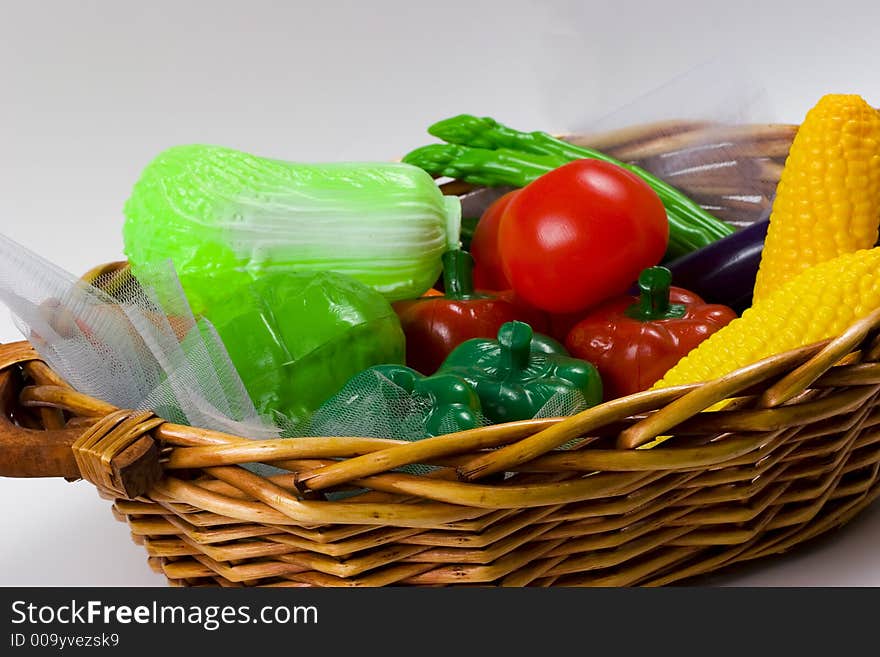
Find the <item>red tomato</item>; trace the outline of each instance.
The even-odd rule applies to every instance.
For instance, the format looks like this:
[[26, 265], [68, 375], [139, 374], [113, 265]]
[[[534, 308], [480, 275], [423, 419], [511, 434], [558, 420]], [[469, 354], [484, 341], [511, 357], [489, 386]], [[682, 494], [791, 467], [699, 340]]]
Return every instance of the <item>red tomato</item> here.
[[596, 160], [585, 159], [571, 162], [540, 177], [524, 188], [508, 203], [499, 226], [499, 249], [504, 271], [517, 295], [533, 306], [554, 313], [570, 313], [587, 309], [608, 298], [625, 292], [642, 270], [659, 262], [666, 250], [668, 239], [668, 223], [664, 207], [659, 197], [641, 178], [616, 165]]
[[511, 287], [502, 267], [498, 245], [498, 232], [500, 221], [504, 211], [519, 190], [514, 190], [505, 194], [493, 202], [486, 210], [480, 218], [474, 231], [470, 246], [470, 252], [475, 262], [473, 277], [475, 287], [479, 289], [505, 290]]

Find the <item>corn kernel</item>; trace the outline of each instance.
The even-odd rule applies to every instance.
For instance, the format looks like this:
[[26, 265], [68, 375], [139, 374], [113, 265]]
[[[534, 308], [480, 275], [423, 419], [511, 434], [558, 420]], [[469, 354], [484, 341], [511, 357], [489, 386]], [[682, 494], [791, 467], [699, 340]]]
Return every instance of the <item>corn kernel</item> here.
[[681, 360], [656, 384], [655, 388], [705, 381], [719, 377], [764, 358], [841, 334], [855, 321], [864, 317], [880, 307], [880, 247], [845, 254], [818, 264], [802, 272], [771, 292], [744, 312], [742, 316], [715, 333]]
[[870, 248], [876, 243], [880, 221], [880, 113], [856, 95], [826, 95], [810, 110], [795, 137], [778, 186], [754, 292], [754, 300], [758, 301], [807, 268], [844, 253]]

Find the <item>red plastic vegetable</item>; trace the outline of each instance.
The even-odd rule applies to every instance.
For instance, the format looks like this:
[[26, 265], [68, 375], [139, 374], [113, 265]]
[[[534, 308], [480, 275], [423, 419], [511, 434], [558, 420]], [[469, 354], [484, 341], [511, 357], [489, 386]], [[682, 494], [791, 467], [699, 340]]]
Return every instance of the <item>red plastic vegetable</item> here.
[[648, 389], [684, 356], [709, 336], [737, 317], [736, 313], [726, 306], [706, 303], [698, 296], [682, 288], [670, 287], [671, 272], [663, 267], [650, 267], [639, 276], [640, 297], [624, 296], [602, 304], [572, 328], [566, 340], [566, 347], [573, 356], [592, 362], [600, 372], [603, 382], [606, 400]]
[[658, 195], [639, 177], [614, 164], [595, 160], [577, 160], [546, 173], [519, 191], [505, 208], [499, 228], [499, 249], [505, 273], [517, 295], [533, 306], [552, 313], [569, 313], [585, 310], [611, 297], [624, 293], [644, 268], [658, 264], [665, 253], [670, 232], [665, 209]]
[[505, 194], [493, 202], [481, 216], [474, 231], [470, 246], [470, 252], [475, 262], [473, 274], [474, 285], [479, 289], [506, 290], [512, 288], [503, 270], [499, 251], [498, 240], [500, 221], [504, 211], [519, 190], [514, 190]]
[[467, 251], [453, 250], [443, 255], [443, 274], [445, 294], [398, 302], [393, 305], [398, 314], [406, 339], [406, 365], [426, 375], [433, 374], [453, 349], [466, 340], [473, 338], [494, 338], [504, 323], [517, 320], [531, 324], [537, 333], [547, 329], [545, 316], [516, 301], [511, 292], [475, 292], [472, 280], [473, 259]]

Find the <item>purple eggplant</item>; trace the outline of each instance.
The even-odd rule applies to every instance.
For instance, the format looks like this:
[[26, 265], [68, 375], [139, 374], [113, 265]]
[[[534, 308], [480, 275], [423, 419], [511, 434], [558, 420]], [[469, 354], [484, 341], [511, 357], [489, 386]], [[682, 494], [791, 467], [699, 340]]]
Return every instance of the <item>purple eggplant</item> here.
[[696, 293], [710, 303], [719, 303], [730, 307], [739, 314], [751, 305], [752, 293], [770, 218], [765, 218], [709, 245], [666, 264], [671, 271], [673, 284]]

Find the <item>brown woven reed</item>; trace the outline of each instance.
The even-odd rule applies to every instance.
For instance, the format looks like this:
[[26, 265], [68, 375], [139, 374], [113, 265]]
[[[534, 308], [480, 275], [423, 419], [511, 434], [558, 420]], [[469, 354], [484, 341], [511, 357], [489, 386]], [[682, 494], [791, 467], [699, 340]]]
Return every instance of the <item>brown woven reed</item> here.
[[[487, 585], [514, 586], [663, 585], [786, 550], [849, 520], [877, 497], [880, 470], [880, 310], [835, 339], [776, 356], [709, 383], [648, 392], [609, 402], [573, 417], [510, 423], [412, 443], [353, 437], [257, 441], [164, 422], [149, 415], [122, 411], [70, 389], [23, 343], [0, 346], [0, 475], [86, 477], [112, 499], [115, 516], [129, 524], [134, 540], [146, 548], [150, 564], [174, 585], [273, 586]], [[609, 138], [599, 145], [635, 160], [657, 156], [702, 128], [685, 125], [674, 137], [652, 138], [649, 128]], [[780, 165], [794, 128], [760, 127], [747, 134], [756, 151], [749, 167]], [[260, 462], [282, 467], [288, 473], [266, 479], [240, 466]], [[416, 476], [397, 470], [408, 463], [440, 466], [426, 475]], [[368, 490], [343, 501], [327, 501], [325, 492], [364, 488]], [[674, 436], [654, 449], [633, 449], [659, 435]], [[718, 412], [704, 410], [731, 396], [739, 401]], [[557, 449], [576, 438], [575, 449]]]

